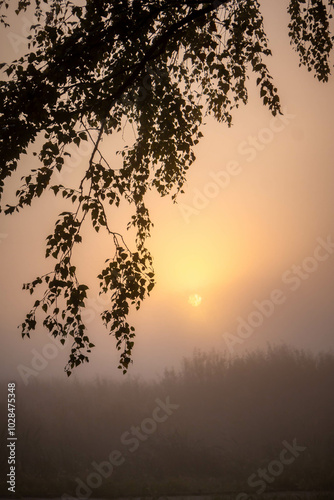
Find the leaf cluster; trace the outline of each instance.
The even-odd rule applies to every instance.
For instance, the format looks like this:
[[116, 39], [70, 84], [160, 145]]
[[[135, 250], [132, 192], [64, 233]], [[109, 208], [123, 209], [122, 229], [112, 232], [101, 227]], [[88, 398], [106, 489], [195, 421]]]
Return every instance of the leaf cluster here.
[[[3, 193], [6, 181], [21, 164], [22, 157], [39, 138], [43, 145], [35, 152], [35, 167], [21, 179], [23, 183], [16, 192], [17, 203], [0, 208], [9, 214], [19, 211], [49, 189], [73, 205], [73, 211], [61, 213], [55, 224], [54, 231], [47, 239], [46, 256], [57, 261], [50, 273], [24, 286], [32, 293], [37, 285], [45, 284], [45, 293], [35, 304], [22, 325], [22, 335], [28, 335], [36, 326], [36, 311], [39, 306], [46, 315], [43, 325], [63, 342], [70, 336], [73, 340], [67, 372], [87, 360], [91, 346], [80, 314], [85, 305], [87, 286], [79, 282], [74, 262], [75, 246], [83, 241], [79, 231], [89, 219], [95, 232], [106, 231], [114, 243], [115, 255], [98, 277], [102, 292], [110, 295], [110, 309], [102, 312], [102, 320], [116, 339], [117, 348], [121, 350], [120, 367], [126, 371], [132, 358], [134, 330], [126, 321], [131, 305], [137, 308], [154, 287], [152, 259], [146, 244], [153, 224], [146, 203], [146, 194], [154, 189], [162, 196], [170, 195], [174, 201], [183, 188], [187, 172], [195, 160], [195, 147], [203, 136], [202, 127], [205, 116], [210, 115], [230, 126], [234, 108], [248, 101], [247, 80], [253, 72], [260, 97], [272, 114], [280, 113], [280, 100], [266, 62], [271, 53], [258, 0], [199, 1], [195, 0], [121, 0], [117, 1], [23, 0], [11, 3], [0, 0], [0, 21], [7, 26], [5, 11], [15, 3], [17, 15], [33, 6], [37, 23], [31, 26], [28, 52], [10, 64], [1, 64], [5, 77], [0, 83], [0, 198]], [[302, 63], [321, 81], [326, 81], [330, 73], [329, 57], [333, 46], [333, 38], [330, 32], [331, 0], [289, 0], [289, 35]], [[78, 186], [66, 186], [54, 182], [55, 174], [62, 174], [70, 143], [78, 146], [87, 141], [92, 144], [92, 152]], [[122, 166], [116, 170], [101, 148], [104, 136], [122, 132], [125, 120], [135, 131], [135, 142], [121, 151]], [[113, 231], [108, 213], [111, 206], [118, 207], [123, 198], [134, 208], [128, 227], [136, 230], [135, 249], [131, 251], [120, 234]]]

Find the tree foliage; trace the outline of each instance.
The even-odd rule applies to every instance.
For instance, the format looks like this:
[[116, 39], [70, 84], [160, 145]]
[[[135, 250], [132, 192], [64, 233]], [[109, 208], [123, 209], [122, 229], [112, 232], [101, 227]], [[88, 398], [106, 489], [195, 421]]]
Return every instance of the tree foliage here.
[[[119, 0], [115, 3], [104, 0], [21, 0], [15, 3], [17, 15], [33, 6], [37, 21], [31, 28], [27, 54], [9, 64], [0, 65], [5, 75], [0, 83], [0, 117], [1, 143], [0, 196], [4, 189], [6, 180], [21, 164], [22, 156], [37, 139], [43, 139], [42, 146], [35, 152], [35, 168], [22, 179], [23, 185], [16, 191], [17, 203], [0, 207], [8, 215], [29, 205], [47, 190], [72, 202], [73, 210], [61, 213], [52, 234], [47, 237], [46, 256], [55, 260], [54, 269], [23, 287], [33, 293], [38, 285], [43, 285], [44, 290], [21, 326], [23, 337], [36, 328], [36, 311], [40, 308], [45, 313], [44, 326], [63, 343], [72, 336], [72, 345], [66, 370], [69, 375], [73, 368], [88, 360], [87, 355], [92, 347], [82, 317], [88, 286], [79, 282], [74, 261], [75, 247], [82, 242], [81, 231], [84, 221], [90, 217], [94, 231], [105, 230], [113, 240], [115, 252], [98, 277], [102, 293], [110, 295], [110, 308], [102, 313], [102, 320], [116, 339], [120, 355], [120, 367], [125, 373], [131, 360], [135, 334], [127, 319], [131, 304], [138, 309], [155, 284], [152, 259], [146, 245], [152, 224], [145, 200], [149, 190], [155, 190], [162, 196], [170, 195], [174, 201], [182, 190], [188, 169], [195, 160], [194, 147], [202, 137], [201, 126], [205, 116], [211, 114], [219, 121], [231, 125], [233, 109], [248, 102], [247, 81], [250, 72], [254, 72], [260, 98], [274, 115], [280, 112], [280, 101], [266, 62], [271, 53], [264, 29], [260, 6], [257, 0], [228, 0], [199, 2], [195, 0]], [[327, 81], [330, 73], [329, 57], [334, 43], [329, 24], [334, 0], [290, 0], [288, 10], [290, 15], [289, 36], [301, 62], [321, 81]], [[69, 187], [55, 182], [57, 171], [61, 173], [71, 143], [79, 146], [84, 141], [92, 142], [92, 151], [79, 185]], [[100, 149], [103, 137], [121, 131], [127, 120], [137, 133], [134, 143], [121, 151], [122, 167], [116, 170]], [[121, 234], [113, 231], [108, 216], [110, 206], [118, 206], [123, 198], [133, 207], [133, 215], [128, 226], [136, 229], [135, 249], [130, 250]], [[8, 2], [0, 0], [1, 23], [7, 27], [6, 12]]]

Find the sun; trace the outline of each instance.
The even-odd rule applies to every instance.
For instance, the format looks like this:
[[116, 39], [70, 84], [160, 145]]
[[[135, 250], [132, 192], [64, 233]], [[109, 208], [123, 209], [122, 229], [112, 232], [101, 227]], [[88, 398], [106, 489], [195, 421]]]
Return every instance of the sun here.
[[194, 307], [198, 307], [201, 303], [202, 301], [202, 297], [200, 295], [196, 294], [193, 294], [189, 296], [188, 303]]

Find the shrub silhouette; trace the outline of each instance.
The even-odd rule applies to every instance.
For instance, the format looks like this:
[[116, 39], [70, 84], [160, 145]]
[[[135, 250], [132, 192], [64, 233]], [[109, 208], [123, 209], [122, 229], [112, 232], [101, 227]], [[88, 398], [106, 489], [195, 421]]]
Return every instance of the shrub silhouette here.
[[[198, 351], [184, 361], [178, 370], [169, 369], [157, 380], [146, 382], [129, 378], [121, 382], [109, 380], [81, 383], [69, 380], [48, 382], [34, 381], [26, 387], [18, 387], [18, 415], [19, 471], [20, 491], [22, 495], [60, 495], [66, 491], [74, 495], [77, 476], [83, 480], [93, 471], [92, 463], [106, 460], [113, 449], [121, 450], [126, 462], [114, 471], [92, 495], [98, 495], [183, 494], [220, 493], [224, 491], [248, 491], [247, 478], [279, 456], [284, 440], [291, 442], [296, 439], [298, 444], [308, 448], [293, 464], [289, 465], [270, 487], [274, 490], [328, 490], [334, 488], [333, 468], [334, 464], [334, 433], [333, 429], [334, 403], [332, 384], [334, 377], [334, 354], [311, 354], [284, 346], [252, 353], [240, 358], [228, 358], [216, 352], [207, 353]], [[163, 400], [169, 395], [171, 402], [181, 405], [174, 413], [132, 453], [121, 444], [120, 438], [123, 433], [152, 415], [158, 397]]]

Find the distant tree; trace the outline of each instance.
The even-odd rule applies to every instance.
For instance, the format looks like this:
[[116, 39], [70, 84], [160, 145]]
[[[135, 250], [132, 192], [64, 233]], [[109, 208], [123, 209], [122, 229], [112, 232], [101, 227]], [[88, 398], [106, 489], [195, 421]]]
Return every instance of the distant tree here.
[[[9, 64], [0, 64], [5, 75], [0, 84], [1, 169], [0, 174], [0, 195], [4, 189], [4, 181], [17, 169], [20, 159], [37, 139], [44, 139], [42, 147], [35, 151], [36, 167], [22, 179], [23, 184], [16, 192], [17, 204], [1, 208], [8, 215], [30, 204], [48, 189], [73, 203], [73, 210], [61, 213], [52, 234], [47, 237], [46, 256], [57, 260], [52, 271], [23, 286], [32, 293], [37, 285], [44, 285], [44, 291], [22, 323], [22, 336], [29, 336], [36, 326], [36, 309], [41, 308], [46, 314], [43, 324], [63, 344], [69, 335], [73, 342], [65, 370], [69, 375], [73, 368], [86, 361], [92, 347], [82, 317], [88, 286], [79, 282], [74, 261], [75, 246], [83, 241], [80, 232], [84, 222], [90, 216], [94, 231], [105, 230], [113, 240], [115, 253], [98, 276], [102, 293], [110, 295], [110, 308], [102, 313], [102, 320], [116, 339], [120, 357], [119, 367], [126, 372], [131, 361], [135, 334], [127, 319], [130, 306], [138, 308], [154, 286], [152, 258], [146, 246], [152, 223], [145, 202], [146, 193], [154, 188], [161, 196], [170, 195], [174, 201], [184, 185], [187, 171], [195, 159], [193, 148], [202, 136], [200, 129], [204, 116], [211, 114], [219, 121], [231, 126], [232, 110], [248, 100], [246, 81], [250, 71], [254, 71], [260, 97], [273, 115], [280, 113], [280, 100], [265, 61], [271, 53], [264, 29], [260, 6], [257, 0], [198, 1], [194, 0], [78, 0], [74, 2], [67, 0], [10, 0], [18, 15], [30, 6], [35, 8], [36, 24], [32, 25], [27, 54]], [[326, 82], [330, 74], [329, 58], [334, 43], [329, 26], [334, 0], [290, 0], [288, 11], [290, 15], [289, 36], [302, 64], [320, 81]], [[71, 142], [79, 146], [83, 140], [92, 142], [92, 152], [79, 185], [70, 187], [55, 183], [55, 173], [61, 172]], [[116, 170], [100, 150], [103, 137], [120, 131], [129, 122], [137, 134], [134, 144], [121, 150], [123, 166]], [[135, 208], [128, 226], [136, 229], [136, 249], [130, 250], [122, 235], [114, 232], [108, 217], [108, 205], [118, 206], [122, 198]], [[1, 23], [8, 27], [6, 12], [10, 1], [0, 0]]]

